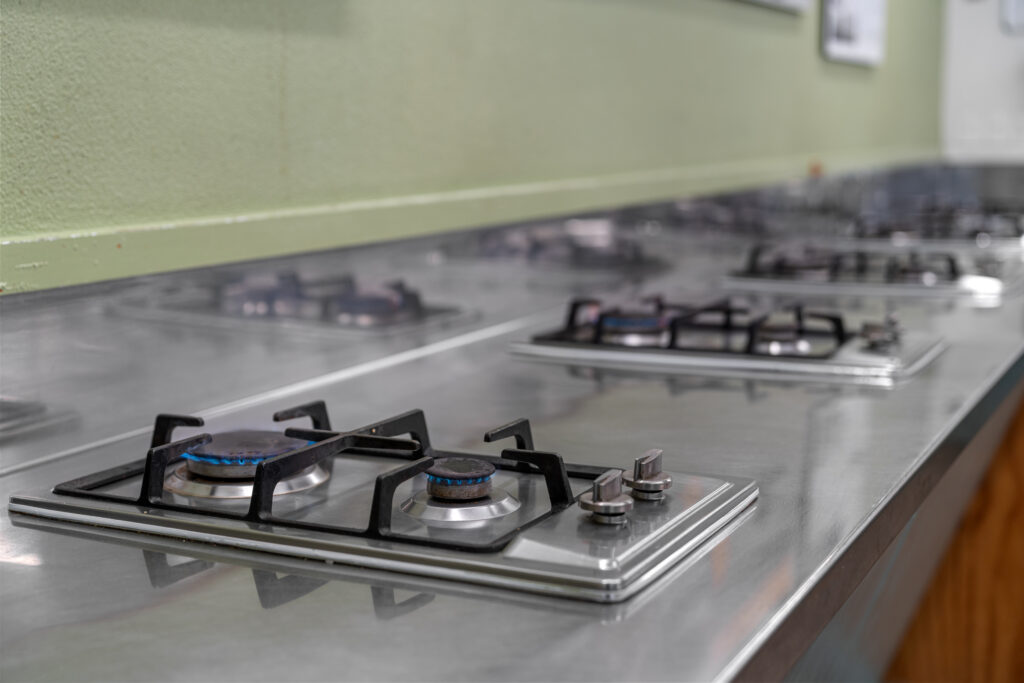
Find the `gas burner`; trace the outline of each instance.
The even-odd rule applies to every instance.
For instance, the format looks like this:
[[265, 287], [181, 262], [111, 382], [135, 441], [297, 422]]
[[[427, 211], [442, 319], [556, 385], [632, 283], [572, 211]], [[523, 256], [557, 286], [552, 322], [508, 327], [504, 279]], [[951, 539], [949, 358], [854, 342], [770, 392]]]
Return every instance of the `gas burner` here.
[[472, 529], [483, 526], [490, 520], [495, 520], [513, 513], [520, 509], [521, 503], [507, 491], [499, 490], [473, 500], [457, 501], [446, 501], [431, 495], [429, 491], [420, 492], [407, 500], [400, 507], [401, 511], [431, 527]]
[[692, 311], [691, 307], [666, 302], [660, 297], [647, 297], [631, 308], [615, 307], [607, 308], [597, 299], [574, 300], [570, 306], [566, 325], [573, 328], [582, 321], [592, 325], [592, 336], [605, 344], [631, 347], [660, 346], [667, 342], [670, 335], [670, 322], [678, 315]]
[[603, 306], [597, 299], [573, 300], [563, 328], [534, 337], [531, 343], [514, 345], [515, 352], [538, 358], [578, 365], [701, 371], [711, 374], [792, 374], [863, 383], [889, 385], [918, 371], [944, 349], [941, 339], [917, 333], [905, 336], [891, 317], [880, 323], [866, 322], [859, 333], [850, 333], [840, 313], [807, 310], [800, 304], [755, 312], [742, 301], [730, 297], [704, 304], [670, 304], [656, 297], [633, 309]]
[[478, 459], [477, 458], [438, 458], [426, 472], [427, 480], [427, 492], [436, 499], [449, 502], [475, 500], [486, 496], [492, 491], [492, 478], [496, 470], [493, 464]]
[[[250, 499], [254, 489], [253, 479], [235, 478], [204, 477], [191, 471], [185, 463], [175, 467], [165, 479], [164, 488], [171, 493], [195, 499]], [[306, 491], [317, 487], [326, 482], [331, 474], [330, 469], [318, 464], [309, 467], [281, 481], [272, 494], [278, 496]]]
[[183, 455], [188, 471], [201, 476], [222, 479], [252, 478], [259, 463], [269, 458], [289, 452], [310, 444], [310, 442], [288, 437], [280, 432], [244, 430], [220, 433], [213, 435], [211, 441]]
[[[280, 432], [247, 430], [214, 434], [208, 442], [180, 455], [185, 461], [173, 469], [165, 481], [164, 488], [173, 493], [189, 497], [226, 499], [251, 497], [253, 482], [259, 463], [311, 445], [316, 442], [292, 438]], [[282, 481], [274, 491], [274, 495], [282, 495], [311, 489], [325, 482], [330, 476], [330, 470], [317, 463]]]

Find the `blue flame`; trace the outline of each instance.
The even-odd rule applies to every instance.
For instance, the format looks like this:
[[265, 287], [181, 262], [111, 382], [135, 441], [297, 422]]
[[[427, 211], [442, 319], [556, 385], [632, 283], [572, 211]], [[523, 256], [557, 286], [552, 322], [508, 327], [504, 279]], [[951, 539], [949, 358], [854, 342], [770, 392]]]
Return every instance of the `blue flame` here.
[[655, 328], [662, 326], [664, 322], [662, 317], [655, 315], [643, 317], [615, 317], [609, 316], [604, 319], [603, 324], [607, 328], [622, 328], [645, 327]]
[[[251, 458], [234, 458], [199, 455], [187, 452], [182, 454], [183, 459], [212, 464], [217, 465], [255, 465], [273, 456], [262, 456]], [[306, 446], [318, 443], [315, 441], [308, 441]], [[297, 447], [296, 450], [301, 447]]]
[[468, 485], [481, 484], [491, 479], [493, 475], [489, 475], [485, 477], [466, 479], [450, 479], [427, 474], [427, 478], [429, 482], [451, 486]]

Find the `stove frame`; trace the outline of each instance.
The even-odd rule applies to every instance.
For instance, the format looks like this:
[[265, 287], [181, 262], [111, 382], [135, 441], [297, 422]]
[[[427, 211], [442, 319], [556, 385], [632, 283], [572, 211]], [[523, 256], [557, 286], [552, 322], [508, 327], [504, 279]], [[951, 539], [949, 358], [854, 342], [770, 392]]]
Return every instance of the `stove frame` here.
[[[656, 349], [689, 353], [707, 353], [778, 358], [823, 359], [831, 358], [840, 347], [850, 339], [840, 315], [808, 311], [800, 304], [760, 314], [743, 323], [737, 323], [737, 318], [751, 314], [748, 308], [733, 305], [732, 299], [727, 297], [702, 305], [675, 304], [667, 302], [660, 296], [652, 296], [643, 300], [653, 305], [654, 310], [648, 313], [623, 310], [619, 308], [605, 309], [599, 299], [572, 299], [563, 329], [533, 337], [536, 343], [558, 343], [628, 350]], [[785, 353], [771, 354], [759, 352], [756, 347], [772, 332], [792, 332], [799, 339], [824, 339], [835, 345], [831, 351], [823, 353]], [[722, 348], [709, 349], [704, 347], [679, 345], [680, 334], [685, 331], [719, 332], [726, 338], [734, 334], [746, 334], [746, 339], [742, 349]], [[630, 331], [629, 321], [634, 321], [636, 328], [645, 328], [667, 336], [665, 344], [617, 344], [605, 341], [610, 325]], [[600, 308], [599, 313], [593, 324], [579, 324], [579, 312], [587, 306]], [[779, 313], [794, 316], [791, 324], [780, 325], [771, 321]], [[701, 320], [709, 315], [722, 317], [720, 323]], [[810, 320], [824, 323], [825, 329], [809, 325]], [[580, 340], [580, 333], [589, 333], [590, 340]]]
[[[163, 498], [163, 475], [187, 450], [211, 438], [206, 434], [171, 442], [175, 428], [202, 426], [199, 417], [168, 415], [158, 417], [148, 458], [62, 483], [48, 493], [12, 495], [8, 507], [16, 523], [20, 516], [108, 529], [131, 538], [159, 537], [206, 544], [217, 552], [248, 550], [321, 562], [595, 602], [607, 603], [627, 600], [686, 561], [699, 557], [712, 542], [751, 514], [759, 490], [750, 479], [665, 471], [676, 485], [662, 501], [635, 505], [627, 524], [614, 527], [593, 523], [574, 503], [607, 468], [565, 464], [557, 454], [534, 450], [529, 422], [520, 419], [487, 433], [486, 441], [513, 438], [517, 447], [503, 450], [500, 458], [452, 452], [455, 457], [481, 457], [505, 472], [503, 487], [513, 480], [528, 487], [520, 518], [503, 521], [506, 526], [441, 529], [440, 538], [413, 518], [391, 521], [397, 485], [416, 491], [414, 476], [427, 469], [436, 457], [447, 453], [431, 448], [422, 411], [416, 410], [348, 432], [330, 431], [325, 405], [318, 401], [275, 413], [276, 421], [309, 416], [313, 429], [286, 429], [286, 434], [313, 441], [311, 445], [260, 461], [247, 512], [229, 512], [179, 505]], [[328, 463], [345, 454], [362, 456], [364, 464], [380, 458], [406, 461], [391, 471], [372, 466], [373, 497], [351, 494], [348, 488], [305, 504], [302, 493], [293, 494], [302, 507], [289, 518], [273, 514], [273, 487], [278, 480], [313, 464]], [[351, 520], [369, 506], [369, 519], [365, 529], [306, 522], [302, 517], [322, 505], [324, 512]], [[125, 495], [127, 489], [141, 476], [141, 494]], [[115, 486], [119, 495], [97, 489]], [[393, 438], [397, 434], [409, 434], [413, 439]]]
[[[734, 318], [749, 311], [733, 305], [730, 298], [694, 306], [666, 304], [656, 297], [647, 297], [656, 307], [646, 318], [658, 322], [664, 341], [640, 345], [603, 343], [609, 317], [643, 321], [643, 315], [624, 313], [619, 309], [611, 309], [588, 325], [577, 325], [579, 311], [582, 306], [602, 306], [599, 299], [581, 299], [571, 302], [568, 315], [561, 328], [534, 336], [530, 342], [513, 344], [511, 349], [515, 354], [537, 360], [577, 366], [618, 368], [627, 370], [662, 373], [675, 372], [736, 377], [760, 377], [862, 384], [891, 387], [918, 372], [945, 350], [947, 344], [938, 336], [913, 331], [901, 333], [899, 341], [887, 350], [859, 348], [851, 342], [862, 335], [847, 332], [842, 315], [806, 312], [801, 305], [789, 306], [754, 317], [739, 325]], [[758, 350], [758, 345], [769, 341], [772, 330], [795, 333], [798, 339], [831, 340], [832, 348], [827, 352], [773, 353]], [[745, 343], [736, 347], [679, 346], [676, 342], [680, 331], [720, 333], [727, 343], [731, 335], [746, 334]], [[779, 326], [771, 322], [772, 316], [781, 312], [793, 315], [793, 324]], [[722, 317], [711, 325], [698, 319], [709, 314]], [[824, 324], [812, 327], [806, 323], [814, 320]]]

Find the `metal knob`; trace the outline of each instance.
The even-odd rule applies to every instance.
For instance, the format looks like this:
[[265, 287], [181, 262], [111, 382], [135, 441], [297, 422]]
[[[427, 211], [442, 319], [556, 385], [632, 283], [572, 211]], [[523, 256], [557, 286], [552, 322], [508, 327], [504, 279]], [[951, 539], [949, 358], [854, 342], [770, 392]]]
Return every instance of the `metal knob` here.
[[657, 501], [664, 499], [664, 491], [671, 487], [672, 481], [671, 475], [662, 471], [662, 457], [663, 451], [659, 449], [651, 449], [635, 460], [632, 476], [628, 475], [622, 476], [625, 482], [632, 490], [632, 496], [640, 500], [651, 501]]
[[877, 351], [886, 351], [900, 342], [902, 331], [897, 319], [893, 314], [888, 314], [883, 322], [864, 322], [861, 331], [861, 335], [866, 341], [867, 349]]
[[579, 504], [582, 509], [591, 512], [593, 521], [603, 524], [617, 525], [624, 524], [627, 520], [626, 515], [633, 507], [633, 501], [629, 496], [622, 493], [623, 472], [617, 469], [613, 469], [605, 472], [594, 480], [592, 490], [581, 494], [579, 498]]

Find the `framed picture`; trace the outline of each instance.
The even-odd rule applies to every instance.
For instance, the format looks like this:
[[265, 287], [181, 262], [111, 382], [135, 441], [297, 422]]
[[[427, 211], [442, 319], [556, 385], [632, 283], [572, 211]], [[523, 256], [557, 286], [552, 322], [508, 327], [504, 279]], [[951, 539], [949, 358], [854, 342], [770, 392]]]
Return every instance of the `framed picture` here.
[[886, 28], [887, 0], [823, 0], [822, 25], [822, 52], [828, 60], [871, 66], [880, 65], [884, 59]]
[[811, 0], [745, 0], [748, 2], [793, 12], [805, 12], [809, 7]]
[[1002, 25], [1005, 32], [1011, 34], [1024, 34], [1024, 0], [1002, 0], [1001, 9], [1001, 15]]

